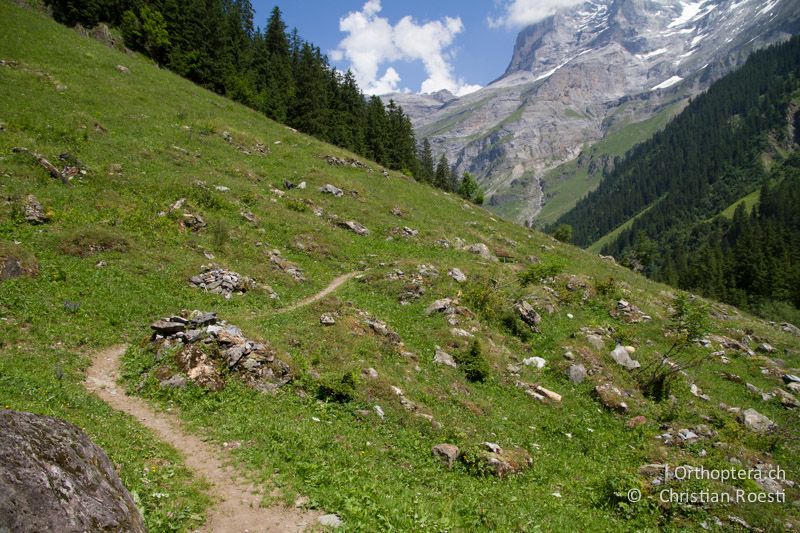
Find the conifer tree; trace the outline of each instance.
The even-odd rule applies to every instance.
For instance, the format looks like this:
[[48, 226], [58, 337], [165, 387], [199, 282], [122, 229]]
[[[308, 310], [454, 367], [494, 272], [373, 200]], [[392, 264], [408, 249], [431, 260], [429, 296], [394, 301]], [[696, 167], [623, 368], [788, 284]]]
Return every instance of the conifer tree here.
[[435, 173], [435, 166], [431, 147], [428, 138], [424, 138], [419, 155], [419, 165], [420, 169], [419, 174], [420, 179], [425, 182], [432, 183]]

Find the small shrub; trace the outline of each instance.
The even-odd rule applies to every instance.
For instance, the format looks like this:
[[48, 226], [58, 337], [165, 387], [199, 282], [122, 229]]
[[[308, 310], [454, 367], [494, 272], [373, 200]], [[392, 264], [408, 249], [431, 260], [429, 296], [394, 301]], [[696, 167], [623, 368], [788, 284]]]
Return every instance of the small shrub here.
[[522, 285], [525, 286], [536, 283], [541, 283], [543, 279], [554, 277], [563, 271], [563, 265], [556, 262], [543, 262], [529, 266], [528, 268], [519, 274], [519, 280]]
[[222, 207], [222, 202], [209, 188], [198, 186], [192, 188], [189, 195], [200, 207], [207, 209], [218, 209]]
[[325, 377], [318, 386], [317, 393], [318, 399], [340, 403], [347, 403], [353, 400], [356, 394], [356, 378], [352, 372], [347, 372], [341, 376], [331, 375]]
[[518, 338], [523, 342], [527, 342], [532, 337], [534, 332], [530, 325], [526, 324], [513, 309], [508, 309], [503, 312], [500, 321], [504, 328], [510, 333]]
[[619, 294], [619, 289], [618, 285], [616, 281], [613, 277], [609, 277], [604, 280], [600, 281], [600, 280], [595, 281], [595, 289], [598, 294], [607, 297], [616, 298]]
[[505, 304], [504, 300], [501, 294], [490, 280], [486, 279], [476, 279], [474, 283], [470, 283], [464, 293], [464, 302], [475, 312], [488, 321], [495, 322], [501, 319], [503, 315]]
[[287, 208], [293, 211], [298, 212], [305, 212], [309, 209], [307, 205], [301, 201], [291, 199], [286, 202]]
[[491, 369], [485, 357], [482, 352], [482, 348], [479, 341], [475, 339], [472, 344], [469, 351], [457, 354], [455, 358], [457, 363], [464, 373], [468, 381], [475, 382], [484, 382], [491, 376]]
[[573, 229], [571, 225], [566, 224], [562, 224], [554, 231], [553, 236], [558, 241], [567, 243], [572, 240], [573, 233]]
[[684, 293], [680, 293], [676, 298], [674, 306], [675, 310], [671, 318], [671, 332], [674, 340], [668, 351], [651, 364], [642, 367], [638, 374], [640, 388], [644, 395], [656, 401], [661, 401], [669, 396], [672, 384], [681, 373], [687, 369], [698, 366], [708, 357], [706, 352], [701, 351], [698, 356], [697, 351], [691, 349], [693, 344], [707, 332], [710, 326], [708, 305], [698, 299], [691, 299]]

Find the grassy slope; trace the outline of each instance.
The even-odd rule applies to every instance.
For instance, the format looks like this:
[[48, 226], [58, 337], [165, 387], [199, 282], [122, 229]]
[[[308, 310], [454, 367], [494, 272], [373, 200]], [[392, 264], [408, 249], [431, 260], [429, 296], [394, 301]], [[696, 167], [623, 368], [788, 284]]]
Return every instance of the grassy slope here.
[[[0, 58], [18, 60], [16, 68], [0, 66], [0, 193], [11, 201], [0, 206], [0, 244], [37, 257], [40, 275], [0, 283], [0, 404], [62, 417], [83, 426], [121, 466], [124, 482], [138, 494], [152, 530], [194, 528], [207, 502], [172, 450], [158, 444], [134, 421], [114, 413], [79, 387], [87, 351], [118, 342], [133, 343], [126, 365], [130, 386], [155, 402], [178, 409], [189, 425], [216, 442], [243, 441], [233, 457], [258, 481], [278, 488], [288, 502], [298, 493], [309, 495], [312, 505], [340, 514], [352, 529], [618, 530], [693, 527], [707, 512], [660, 512], [651, 495], [637, 506], [618, 505], [614, 493], [640, 483], [638, 466], [655, 461], [725, 466], [731, 456], [777, 462], [795, 479], [800, 473], [795, 414], [751, 396], [743, 386], [718, 379], [724, 368], [767, 390], [778, 385], [777, 378], [761, 374], [765, 359], [734, 357], [728, 366], [715, 359], [693, 373], [696, 383], [715, 399], [761, 411], [785, 429], [778, 437], [755, 437], [743, 431], [732, 416], [691, 396], [683, 383], [676, 388], [677, 401], [656, 404], [633, 398], [631, 415], [644, 414], [650, 422], [633, 431], [625, 428], [625, 418], [600, 410], [589, 392], [602, 375], [633, 392], [634, 379], [587, 346], [580, 327], [612, 327], [615, 336], [639, 347], [637, 358], [646, 362], [666, 348], [665, 318], [670, 300], [666, 288], [538, 233], [495, 219], [487, 212], [392, 173], [389, 179], [360, 169], [329, 167], [319, 156], [344, 152], [293, 132], [134, 57], [119, 54], [31, 12], [0, 2]], [[221, 392], [160, 390], [146, 372], [154, 363], [142, 346], [150, 321], [183, 308], [214, 310], [253, 337], [267, 339], [286, 354], [299, 379], [273, 396], [262, 395], [232, 382]], [[425, 317], [424, 308], [436, 298], [483, 291], [493, 308], [508, 309], [521, 296], [543, 303], [550, 298], [542, 286], [519, 287], [515, 272], [531, 254], [590, 280], [617, 279], [615, 294], [593, 296], [584, 303], [559, 280], [551, 283], [561, 296], [552, 315], [545, 315], [540, 334], [523, 343], [493, 320], [462, 319], [461, 328], [474, 327], [492, 366], [493, 378], [485, 384], [469, 384], [459, 371], [432, 364], [434, 344], [456, 353], [467, 348], [452, 337], [443, 316]], [[473, 476], [461, 464], [448, 472], [430, 455], [431, 446], [448, 440], [464, 448], [486, 440], [529, 448], [535, 463], [527, 473], [503, 481]], [[282, 296], [278, 302], [257, 291], [226, 301], [190, 288], [185, 281], [208, 261], [201, 252], [211, 251], [219, 264], [269, 284]], [[378, 380], [359, 378], [357, 398], [349, 404], [320, 403], [302, 392], [313, 389], [310, 369], [326, 377], [371, 366], [379, 370]], [[10, 153], [13, 146], [27, 146], [52, 158], [68, 149], [90, 167], [88, 176], [64, 188], [23, 155]], [[710, 415], [726, 449], [702, 443], [684, 448], [661, 448], [654, 439], [662, 424], [683, 428], [700, 422]], [[550, 361], [544, 370], [523, 369], [522, 377], [564, 394], [561, 404], [541, 405], [514, 388], [505, 367], [533, 354]], [[394, 268], [413, 272], [420, 263], [434, 264], [443, 275], [429, 282], [420, 301], [404, 307], [397, 302], [404, 283], [384, 278]], [[339, 273], [368, 268], [364, 280], [350, 282], [329, 298], [291, 313], [275, 314], [271, 310], [318, 291]], [[365, 309], [394, 327], [416, 358], [409, 358], [356, 325], [353, 308]], [[759, 526], [773, 528], [798, 512], [790, 504], [709, 510], [723, 517], [732, 512]], [[128, 251], [103, 252], [82, 258], [62, 252], [77, 234], [102, 234], [127, 240]], [[780, 349], [797, 346], [797, 340], [759, 321], [734, 313], [734, 319], [715, 322], [717, 332], [751, 329]], [[459, 237], [508, 251], [512, 263], [486, 263], [463, 251], [434, 247], [435, 239]], [[182, 196], [210, 225], [198, 234], [179, 231], [176, 219], [155, 215]], [[309, 282], [299, 284], [271, 268], [258, 242], [267, 243], [304, 268]], [[303, 198], [331, 213], [365, 223], [373, 235], [359, 238], [299, 207]], [[19, 217], [19, 199], [33, 191], [53, 216], [46, 226], [30, 226]], [[655, 318], [649, 323], [626, 325], [607, 314], [621, 295]], [[563, 375], [567, 348], [598, 373], [581, 385], [572, 385]], [[443, 425], [439, 430], [402, 409], [388, 387], [395, 384]], [[263, 141], [272, 151], [267, 157], [243, 155], [221, 138], [223, 130], [245, 145]], [[290, 244], [300, 235], [309, 236], [328, 253], [294, 251]], [[421, 230], [417, 239], [386, 240], [391, 227], [406, 225]], [[386, 412], [386, 421], [360, 420], [354, 410], [379, 404]], [[287, 178], [310, 185], [277, 198], [270, 190]], [[315, 190], [327, 182], [360, 194], [334, 199]], [[319, 314], [338, 309], [344, 316], [331, 328], [320, 327]], [[474, 281], [459, 287], [445, 273], [456, 265]], [[258, 224], [246, 223], [238, 214], [245, 209], [257, 214]], [[797, 352], [783, 357], [788, 368], [799, 366]], [[395, 205], [409, 212], [404, 221], [389, 213]], [[122, 177], [106, 172], [111, 164], [122, 164]], [[199, 178], [213, 187], [208, 193], [192, 184]], [[120, 63], [130, 67], [130, 76], [114, 69]], [[495, 279], [502, 289], [485, 291]], [[64, 301], [80, 303], [72, 312]]]
[[[589, 175], [587, 166], [578, 166], [577, 160], [571, 160], [550, 171], [542, 178], [547, 196], [544, 206], [536, 218], [537, 225], [551, 224], [568, 211], [584, 196], [596, 188], [602, 179], [602, 171]], [[639, 122], [627, 124], [611, 131], [602, 139], [588, 148], [587, 154], [599, 158], [606, 156], [615, 157], [623, 155], [636, 144], [649, 137], [662, 128], [683, 108], [683, 102], [670, 105], [650, 119]]]

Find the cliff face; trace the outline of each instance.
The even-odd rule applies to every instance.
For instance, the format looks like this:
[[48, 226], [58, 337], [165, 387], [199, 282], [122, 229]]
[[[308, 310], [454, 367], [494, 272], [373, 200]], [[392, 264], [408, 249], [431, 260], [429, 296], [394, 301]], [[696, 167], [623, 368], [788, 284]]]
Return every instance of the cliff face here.
[[435, 95], [403, 95], [401, 103], [415, 123], [418, 138], [428, 137], [436, 153], [444, 152], [459, 170], [474, 173], [488, 193], [490, 207], [521, 222], [534, 219], [544, 203], [540, 179], [546, 171], [578, 156], [585, 145], [601, 139], [614, 127], [647, 119], [670, 103], [685, 99], [706, 89], [710, 83], [741, 63], [752, 50], [774, 43], [800, 31], [800, 4], [791, 0], [700, 0], [696, 2], [640, 0], [598, 0], [565, 10], [521, 31], [505, 74], [486, 87], [465, 97], [440, 99]]

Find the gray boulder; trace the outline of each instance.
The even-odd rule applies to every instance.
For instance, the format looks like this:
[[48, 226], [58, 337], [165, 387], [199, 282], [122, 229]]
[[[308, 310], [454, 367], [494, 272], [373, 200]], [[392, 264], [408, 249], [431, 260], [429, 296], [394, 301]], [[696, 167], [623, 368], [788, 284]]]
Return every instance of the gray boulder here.
[[632, 370], [640, 367], [641, 366], [639, 362], [631, 358], [629, 353], [623, 346], [619, 345], [609, 354], [615, 362], [628, 370]]
[[62, 420], [28, 413], [2, 410], [0, 414], [0, 520], [0, 531], [55, 531], [64, 532], [109, 531], [146, 532], [143, 520], [130, 494], [123, 485], [112, 464], [102, 449], [93, 443], [82, 430]]
[[485, 244], [481, 243], [478, 243], [467, 246], [466, 249], [469, 252], [477, 255], [484, 259], [492, 261], [498, 261], [497, 257], [493, 254]]
[[741, 413], [740, 420], [748, 430], [758, 433], [765, 433], [773, 429], [775, 425], [770, 419], [753, 409], [747, 409]]
[[452, 468], [460, 453], [460, 451], [458, 447], [452, 444], [443, 443], [437, 445], [432, 448], [433, 455], [442, 461], [448, 468]]
[[521, 301], [514, 305], [516, 310], [523, 322], [535, 329], [541, 322], [541, 317], [529, 302], [525, 301]]
[[466, 275], [458, 268], [451, 268], [448, 273], [449, 276], [453, 278], [456, 282], [461, 283], [467, 281]]
[[567, 377], [574, 383], [578, 384], [583, 382], [586, 378], [587, 374], [586, 370], [583, 364], [571, 364], [566, 373]]
[[26, 222], [36, 225], [45, 223], [49, 220], [41, 204], [34, 195], [28, 195], [24, 206], [23, 207], [24, 215]]
[[452, 356], [448, 353], [442, 350], [440, 347], [436, 346], [435, 351], [434, 360], [433, 358], [434, 363], [440, 364], [452, 367], [457, 369], [457, 364]]
[[336, 197], [340, 197], [344, 194], [342, 190], [330, 184], [326, 184], [318, 189], [319, 191], [325, 194], [330, 194]]

